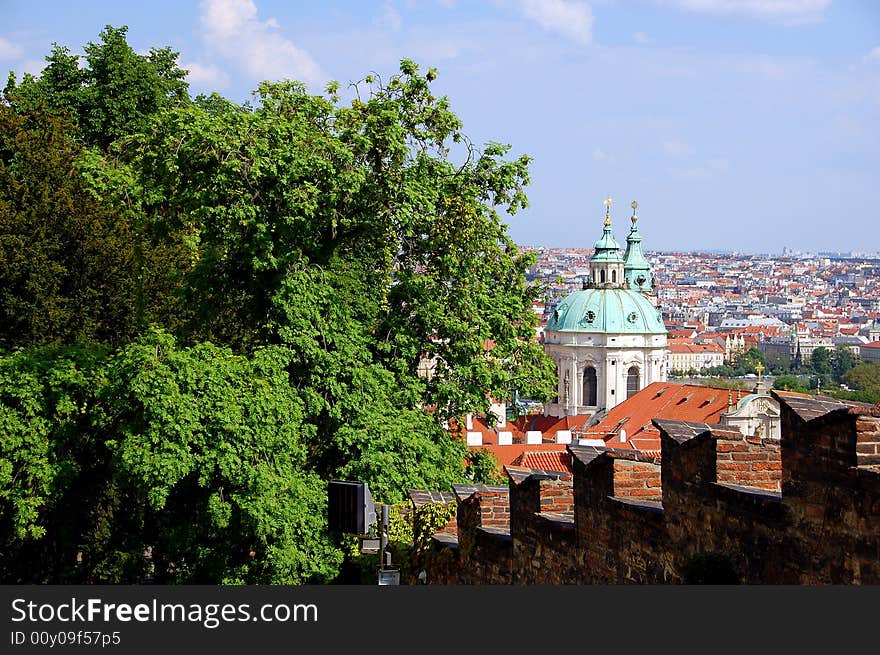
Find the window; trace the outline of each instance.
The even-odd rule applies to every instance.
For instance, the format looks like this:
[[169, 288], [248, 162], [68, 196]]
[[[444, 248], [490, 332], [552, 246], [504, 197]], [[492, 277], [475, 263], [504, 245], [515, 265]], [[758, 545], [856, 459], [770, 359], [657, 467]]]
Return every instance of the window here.
[[640, 386], [640, 375], [638, 367], [634, 366], [629, 368], [627, 376], [627, 398], [628, 398], [638, 393]]
[[590, 366], [585, 369], [583, 380], [583, 404], [587, 406], [597, 406], [597, 378], [596, 369]]
[[616, 270], [612, 270], [611, 275], [611, 279], [612, 283], [616, 283], [617, 281]]
[[600, 271], [600, 279], [601, 283], [605, 283], [606, 279], [606, 273], [604, 269]]
[[[557, 404], [559, 403], [558, 386], [557, 387], [557, 393], [555, 397], [553, 398], [552, 403]], [[557, 362], [556, 367], [557, 380], [560, 376], [559, 366]]]

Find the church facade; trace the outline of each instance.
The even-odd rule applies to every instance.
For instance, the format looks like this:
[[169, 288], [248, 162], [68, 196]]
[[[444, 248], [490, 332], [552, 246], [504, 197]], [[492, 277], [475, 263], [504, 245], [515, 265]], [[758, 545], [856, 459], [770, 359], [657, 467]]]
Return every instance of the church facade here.
[[558, 304], [544, 331], [544, 350], [556, 363], [558, 379], [557, 398], [545, 406], [545, 415], [558, 417], [605, 412], [652, 383], [666, 380], [667, 331], [656, 301], [653, 272], [643, 253], [637, 223], [637, 203], [633, 202], [632, 223], [624, 255], [612, 233], [611, 202], [609, 197], [605, 202], [606, 207], [603, 233], [590, 260], [590, 273], [580, 289], [570, 294]]

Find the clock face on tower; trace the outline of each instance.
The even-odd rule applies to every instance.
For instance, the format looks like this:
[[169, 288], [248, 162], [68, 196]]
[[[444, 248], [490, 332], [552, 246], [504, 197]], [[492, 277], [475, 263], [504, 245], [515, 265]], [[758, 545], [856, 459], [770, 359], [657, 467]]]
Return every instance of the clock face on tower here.
[[647, 278], [642, 274], [641, 274], [636, 277], [636, 281], [639, 286], [643, 286], [647, 280]]

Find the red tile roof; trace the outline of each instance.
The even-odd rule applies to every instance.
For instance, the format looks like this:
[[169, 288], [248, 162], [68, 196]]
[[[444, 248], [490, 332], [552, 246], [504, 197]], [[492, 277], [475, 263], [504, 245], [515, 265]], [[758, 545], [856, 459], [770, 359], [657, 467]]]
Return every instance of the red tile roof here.
[[546, 438], [555, 438], [557, 430], [580, 430], [589, 419], [588, 415], [569, 416], [561, 418], [557, 418], [538, 414], [531, 414], [519, 417], [511, 424], [514, 429], [514, 436], [521, 436], [525, 435], [526, 431], [535, 430], [542, 432]]
[[[526, 453], [530, 453], [533, 457], [536, 453], [542, 453], [546, 454], [555, 453], [566, 453], [567, 445], [552, 443], [533, 444], [513, 443], [515, 444], [502, 446], [491, 444], [472, 448], [487, 450], [497, 459], [501, 467], [511, 464]], [[551, 468], [546, 470], [568, 470]]]
[[566, 451], [553, 450], [551, 451], [527, 451], [522, 453], [513, 460], [512, 465], [539, 470], [552, 471], [571, 472], [571, 455]]
[[[600, 423], [589, 428], [586, 433], [574, 435], [579, 438], [603, 439], [613, 448], [634, 448], [640, 450], [660, 450], [660, 434], [651, 422], [653, 418], [706, 423], [718, 423], [721, 414], [728, 410], [728, 393], [734, 405], [748, 392], [695, 385], [664, 382], [656, 382], [614, 407]], [[627, 443], [619, 442], [620, 429], [626, 431]]]
[[700, 344], [695, 343], [689, 340], [668, 340], [667, 347], [670, 352], [677, 353], [701, 353], [708, 352], [723, 353], [724, 349], [714, 341]]

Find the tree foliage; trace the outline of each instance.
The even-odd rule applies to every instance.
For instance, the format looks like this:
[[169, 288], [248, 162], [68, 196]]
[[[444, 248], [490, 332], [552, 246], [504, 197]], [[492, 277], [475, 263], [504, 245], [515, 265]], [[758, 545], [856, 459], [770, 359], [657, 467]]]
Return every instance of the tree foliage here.
[[287, 381], [288, 350], [275, 347], [263, 348], [248, 358], [208, 343], [181, 349], [167, 333], [152, 332], [109, 357], [105, 351], [76, 349], [21, 351], [0, 360], [4, 438], [0, 455], [0, 493], [5, 531], [10, 537], [0, 562], [5, 580], [46, 581], [133, 582], [148, 574], [159, 582], [260, 582], [293, 584], [332, 578], [341, 555], [326, 533], [326, 489], [319, 477], [305, 470], [301, 401]]
[[775, 389], [803, 393], [807, 393], [808, 389], [801, 381], [799, 377], [795, 375], [788, 374], [778, 376], [774, 382], [773, 388]]
[[114, 141], [146, 129], [150, 117], [175, 104], [185, 104], [190, 101], [184, 72], [177, 64], [177, 53], [168, 48], [152, 48], [147, 55], [138, 54], [127, 42], [127, 26], [115, 28], [109, 25], [101, 32], [99, 42], [90, 42], [84, 47], [85, 55], [82, 62], [65, 47], [53, 43], [52, 52], [45, 59], [46, 65], [39, 78], [27, 73], [19, 83], [12, 75], [3, 93], [11, 105], [20, 112], [47, 111], [66, 116], [77, 126], [77, 134], [83, 143], [106, 150]]
[[0, 347], [91, 342], [118, 345], [134, 337], [151, 318], [174, 325], [177, 306], [167, 271], [182, 252], [175, 243], [145, 240], [138, 227], [135, 215], [110, 206], [95, 195], [81, 173], [82, 153], [72, 138], [70, 125], [61, 118], [35, 110], [18, 115], [8, 106], [0, 105]]
[[856, 366], [845, 374], [843, 378], [846, 384], [853, 389], [862, 392], [869, 395], [864, 399], [870, 402], [880, 402], [880, 366], [876, 363], [861, 363]]
[[830, 381], [833, 373], [832, 364], [832, 351], [824, 347], [817, 347], [812, 353], [810, 359], [811, 370], [817, 375], [827, 381]]
[[847, 372], [854, 368], [858, 362], [858, 358], [853, 352], [851, 348], [843, 344], [838, 344], [834, 349], [831, 359], [833, 377], [836, 382], [841, 382]]
[[[532, 301], [540, 291], [524, 278], [534, 256], [520, 254], [501, 217], [527, 206], [528, 156], [508, 157], [510, 146], [490, 142], [480, 150], [468, 140], [448, 100], [431, 91], [436, 70], [422, 71], [407, 59], [387, 82], [371, 76], [351, 86], [352, 101], [342, 101], [335, 82], [317, 96], [295, 81], [263, 82], [252, 103], [236, 104], [216, 94], [190, 100], [176, 53], [165, 47], [140, 56], [127, 42], [127, 28], [107, 27], [81, 58], [56, 45], [41, 76], [10, 77], [0, 109], [0, 347], [26, 349], [5, 354], [4, 419], [10, 427], [0, 462], [0, 514], [11, 532], [6, 569], [33, 580], [121, 581], [150, 575], [162, 582], [298, 582], [331, 578], [340, 557], [323, 524], [324, 481], [333, 477], [367, 481], [378, 501], [397, 502], [413, 487], [448, 489], [452, 482], [497, 476], [491, 461], [472, 457], [447, 422], [516, 394], [547, 400], [555, 387], [553, 365], [536, 340]], [[74, 389], [79, 410], [57, 410], [59, 379]], [[416, 374], [424, 357], [438, 362], [432, 377]]]

